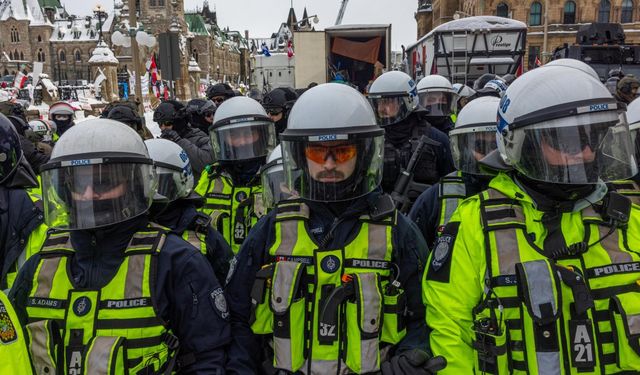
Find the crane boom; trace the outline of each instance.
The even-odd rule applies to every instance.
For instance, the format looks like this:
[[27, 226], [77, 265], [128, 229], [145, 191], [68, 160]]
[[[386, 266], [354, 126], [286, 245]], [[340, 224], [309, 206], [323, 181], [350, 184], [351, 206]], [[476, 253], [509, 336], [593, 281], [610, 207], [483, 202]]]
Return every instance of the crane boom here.
[[342, 0], [341, 6], [338, 13], [335, 23], [335, 25], [340, 25], [342, 22], [345, 12], [347, 5], [349, 0]]

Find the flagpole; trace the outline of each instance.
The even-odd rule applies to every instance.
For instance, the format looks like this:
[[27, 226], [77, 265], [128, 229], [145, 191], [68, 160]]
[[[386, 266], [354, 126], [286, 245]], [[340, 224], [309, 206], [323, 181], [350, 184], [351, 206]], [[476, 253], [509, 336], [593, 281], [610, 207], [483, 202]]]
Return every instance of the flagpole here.
[[142, 92], [141, 87], [141, 83], [139, 51], [138, 46], [136, 39], [136, 31], [137, 27], [136, 14], [136, 0], [129, 0], [129, 30], [131, 37], [131, 46], [134, 69], [135, 77], [135, 94], [139, 102], [138, 107], [138, 111], [141, 116], [144, 117], [144, 109]]
[[546, 63], [548, 59], [548, 53], [547, 49], [548, 39], [548, 0], [545, 0], [544, 5], [544, 16], [543, 47], [542, 60], [542, 64]]

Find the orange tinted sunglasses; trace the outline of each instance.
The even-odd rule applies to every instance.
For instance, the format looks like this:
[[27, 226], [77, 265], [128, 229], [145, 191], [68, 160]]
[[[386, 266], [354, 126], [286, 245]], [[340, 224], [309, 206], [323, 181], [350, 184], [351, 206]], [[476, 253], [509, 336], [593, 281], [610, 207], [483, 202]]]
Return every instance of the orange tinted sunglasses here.
[[357, 148], [355, 144], [349, 144], [345, 145], [330, 146], [314, 145], [308, 145], [305, 149], [305, 153], [306, 157], [316, 163], [323, 164], [330, 154], [336, 163], [343, 163], [355, 157], [357, 153]]

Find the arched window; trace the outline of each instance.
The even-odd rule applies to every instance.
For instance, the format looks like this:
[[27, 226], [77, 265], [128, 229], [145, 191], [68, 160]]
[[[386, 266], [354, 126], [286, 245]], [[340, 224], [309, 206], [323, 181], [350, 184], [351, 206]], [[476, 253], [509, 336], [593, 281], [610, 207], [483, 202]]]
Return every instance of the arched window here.
[[568, 1], [565, 3], [564, 10], [564, 16], [563, 23], [566, 24], [575, 24], [576, 22], [576, 5], [574, 1]]
[[15, 28], [17, 27], [12, 27], [10, 33], [10, 38], [12, 43], [18, 43], [20, 40], [18, 30]]
[[192, 52], [192, 55], [196, 62], [199, 62], [198, 50], [194, 48]]
[[44, 62], [45, 60], [45, 56], [43, 51], [41, 48], [38, 50], [37, 57], [37, 61], [40, 62]]
[[13, 56], [13, 52], [9, 51], [9, 58], [10, 60], [14, 60]]
[[610, 13], [611, 5], [609, 0], [601, 0], [600, 2], [598, 14], [598, 22], [610, 22]]
[[38, 42], [42, 42], [42, 38], [41, 35], [38, 35], [37, 40]]
[[66, 62], [66, 55], [64, 51], [65, 50], [61, 50], [59, 53], [59, 61], [62, 62]]
[[164, 7], [165, 5], [165, 0], [157, 0], [158, 7], [159, 6], [160, 6]]
[[24, 60], [24, 56], [23, 52], [20, 52], [20, 60]]
[[632, 22], [633, 14], [633, 1], [631, 0], [623, 0], [621, 8], [621, 13], [620, 22], [623, 23], [630, 23]]
[[509, 16], [509, 8], [507, 4], [503, 2], [497, 5], [496, 11], [496, 15], [499, 17], [503, 17], [508, 18]]
[[77, 62], [81, 62], [82, 58], [81, 60], [81, 54], [80, 50], [76, 50], [74, 53], [75, 61]]
[[536, 26], [541, 25], [542, 15], [542, 7], [541, 3], [536, 1], [537, 2], [533, 2], [530, 8], [529, 23], [530, 26]]

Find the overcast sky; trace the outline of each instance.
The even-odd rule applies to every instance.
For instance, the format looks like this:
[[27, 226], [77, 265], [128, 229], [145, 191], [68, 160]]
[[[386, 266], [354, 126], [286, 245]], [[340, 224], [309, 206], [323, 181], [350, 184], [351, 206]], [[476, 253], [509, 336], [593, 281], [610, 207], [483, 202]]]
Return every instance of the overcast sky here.
[[[218, 22], [221, 27], [228, 27], [232, 30], [243, 31], [248, 28], [251, 37], [269, 37], [271, 33], [276, 32], [281, 22], [285, 21], [291, 4], [290, 0], [209, 0], [210, 7], [216, 6], [218, 17]], [[406, 46], [414, 42], [416, 38], [416, 24], [414, 16], [418, 4], [417, 0], [350, 0], [345, 13], [343, 24], [354, 23], [392, 23], [392, 50], [400, 50], [402, 43]], [[309, 16], [317, 14], [319, 19], [316, 29], [322, 29], [334, 24], [342, 0], [294, 0], [293, 5], [297, 16], [300, 20], [306, 5]], [[90, 14], [95, 5], [99, 3], [111, 11], [113, 7], [113, 0], [62, 0], [68, 11], [73, 14], [84, 15]], [[185, 8], [190, 11], [202, 6], [203, 0], [185, 0]]]

